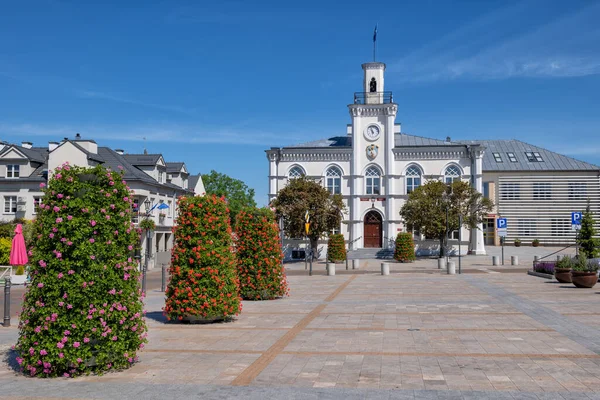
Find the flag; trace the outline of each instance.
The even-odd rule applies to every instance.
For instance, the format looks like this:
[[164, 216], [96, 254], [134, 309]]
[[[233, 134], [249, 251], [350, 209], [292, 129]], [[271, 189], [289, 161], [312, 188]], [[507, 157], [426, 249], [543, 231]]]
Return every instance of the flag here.
[[168, 205], [164, 203], [160, 203], [157, 208], [158, 209], [160, 210], [169, 208], [169, 206]]
[[373, 40], [373, 42], [376, 42], [377, 36], [377, 23], [374, 29]]

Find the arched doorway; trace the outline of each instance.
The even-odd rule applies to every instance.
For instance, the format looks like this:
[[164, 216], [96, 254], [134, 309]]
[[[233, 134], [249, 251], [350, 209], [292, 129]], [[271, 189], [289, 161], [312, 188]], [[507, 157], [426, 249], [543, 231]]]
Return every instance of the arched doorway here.
[[370, 211], [365, 215], [364, 222], [364, 236], [363, 234], [365, 248], [382, 248], [382, 219], [381, 214], [376, 211]]

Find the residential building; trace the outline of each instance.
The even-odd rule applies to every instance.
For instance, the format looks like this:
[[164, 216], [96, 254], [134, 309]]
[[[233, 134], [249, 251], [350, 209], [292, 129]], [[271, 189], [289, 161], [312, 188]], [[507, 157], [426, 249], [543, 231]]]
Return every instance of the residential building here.
[[[103, 165], [114, 170], [123, 169], [124, 178], [134, 193], [134, 223], [139, 223], [140, 218], [145, 218], [145, 200], [150, 200], [150, 208], [149, 217], [155, 221], [156, 227], [152, 241], [150, 268], [156, 263], [168, 264], [173, 243], [172, 227], [177, 216], [176, 200], [181, 195], [204, 194], [204, 187], [200, 175], [190, 175], [184, 162], [166, 162], [161, 154], [125, 154], [123, 150], [100, 146], [95, 141], [84, 139], [78, 134], [73, 140], [65, 139], [60, 142], [50, 142], [48, 147], [35, 147], [29, 142], [24, 142], [20, 145], [4, 143], [0, 144], [0, 194], [2, 201], [3, 212], [0, 218], [5, 221], [16, 218], [33, 219], [43, 195], [39, 184], [47, 182], [48, 175], [57, 167], [67, 162], [72, 165], [87, 166]], [[145, 254], [146, 241], [142, 240], [142, 254]]]

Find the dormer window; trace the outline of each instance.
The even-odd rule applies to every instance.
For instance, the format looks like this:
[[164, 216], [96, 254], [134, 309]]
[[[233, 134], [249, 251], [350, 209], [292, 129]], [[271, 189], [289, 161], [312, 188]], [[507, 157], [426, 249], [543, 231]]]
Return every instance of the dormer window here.
[[525, 152], [528, 162], [543, 162], [543, 158], [541, 156], [539, 152]]
[[158, 181], [159, 183], [163, 183], [164, 173], [162, 171], [158, 171]]
[[20, 165], [7, 165], [7, 169], [6, 178], [19, 178], [20, 174]]

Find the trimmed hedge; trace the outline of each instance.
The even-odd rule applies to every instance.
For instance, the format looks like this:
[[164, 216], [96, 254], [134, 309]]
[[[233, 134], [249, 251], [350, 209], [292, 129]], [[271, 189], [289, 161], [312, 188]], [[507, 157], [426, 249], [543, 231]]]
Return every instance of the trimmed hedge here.
[[167, 300], [163, 311], [169, 320], [178, 320], [199, 318], [210, 320], [227, 319], [241, 312], [241, 299], [239, 293], [239, 284], [236, 268], [236, 260], [233, 252], [232, 233], [229, 220], [229, 212], [225, 200], [214, 196], [181, 197], [178, 201], [179, 214], [174, 228], [175, 242], [172, 252], [170, 272], [171, 278], [166, 291]]
[[137, 360], [137, 351], [145, 345], [146, 332], [138, 268], [132, 257], [132, 250], [139, 241], [139, 234], [131, 223], [131, 194], [120, 173], [107, 170], [100, 166], [92, 168], [71, 167], [67, 164], [56, 169], [43, 198], [35, 223], [38, 234], [30, 261], [31, 282], [25, 295], [19, 326], [19, 338], [15, 349], [19, 354], [17, 360], [24, 372], [39, 377], [71, 376], [127, 368]]
[[287, 295], [289, 290], [286, 277], [282, 263], [283, 259], [279, 239], [279, 229], [273, 212], [266, 208], [247, 208], [238, 213], [237, 217], [236, 232], [237, 240], [236, 244], [238, 272], [240, 283], [240, 292], [243, 299], [260, 300], [265, 300], [277, 298]]
[[342, 234], [333, 234], [329, 236], [328, 243], [327, 260], [331, 262], [343, 261], [346, 260], [346, 253], [344, 237]]
[[402, 262], [410, 262], [416, 260], [413, 237], [411, 233], [405, 232], [403, 233], [399, 233], [396, 238], [396, 243], [394, 257], [397, 261]]

